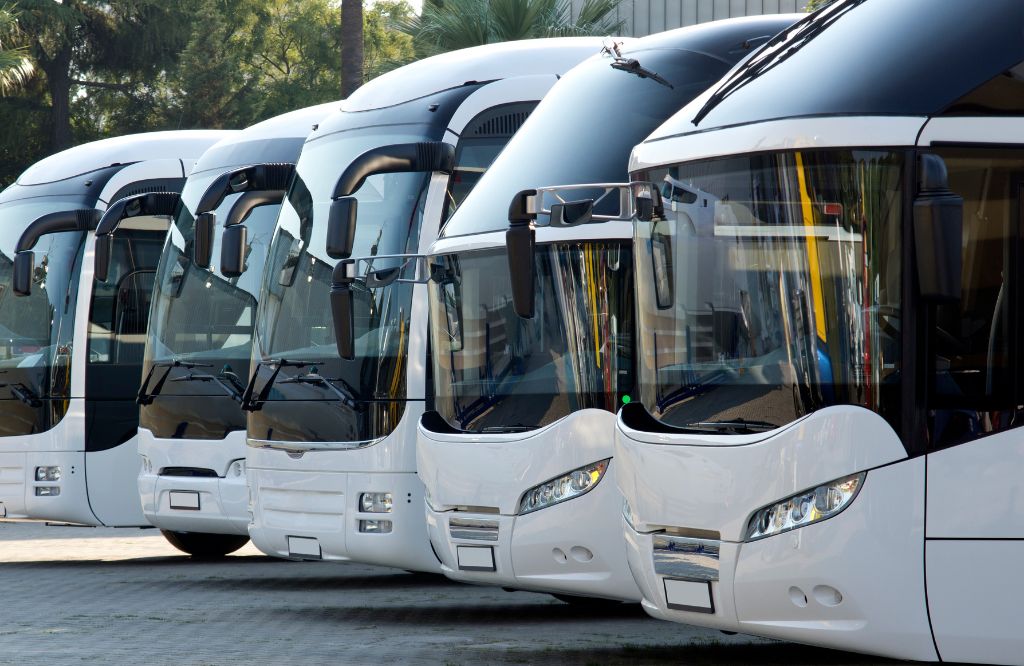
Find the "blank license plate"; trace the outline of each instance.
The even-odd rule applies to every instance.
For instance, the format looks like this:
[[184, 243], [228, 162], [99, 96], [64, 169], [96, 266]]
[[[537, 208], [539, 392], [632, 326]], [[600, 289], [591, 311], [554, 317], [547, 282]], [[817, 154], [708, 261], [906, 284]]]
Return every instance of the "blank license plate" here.
[[171, 509], [184, 510], [191, 510], [195, 511], [200, 510], [200, 495], [198, 492], [184, 491], [171, 491], [169, 494], [169, 503]]
[[457, 546], [457, 553], [459, 569], [469, 571], [486, 571], [491, 572], [495, 571], [493, 547]]
[[300, 537], [288, 536], [288, 543], [289, 555], [293, 557], [311, 558], [322, 559], [321, 549], [316, 538]]
[[713, 614], [714, 608], [710, 582], [699, 582], [671, 579], [664, 579], [664, 585], [667, 604], [670, 609]]

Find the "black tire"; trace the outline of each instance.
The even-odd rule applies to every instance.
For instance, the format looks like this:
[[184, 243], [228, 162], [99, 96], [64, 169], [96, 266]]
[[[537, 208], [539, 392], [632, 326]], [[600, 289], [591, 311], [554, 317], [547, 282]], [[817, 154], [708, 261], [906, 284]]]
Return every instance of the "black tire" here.
[[575, 607], [580, 608], [611, 608], [621, 606], [624, 602], [605, 598], [578, 596], [565, 594], [551, 593], [551, 596], [558, 600]]
[[163, 535], [172, 546], [196, 559], [219, 559], [242, 548], [249, 540], [248, 536], [174, 531], [166, 530], [160, 530]]

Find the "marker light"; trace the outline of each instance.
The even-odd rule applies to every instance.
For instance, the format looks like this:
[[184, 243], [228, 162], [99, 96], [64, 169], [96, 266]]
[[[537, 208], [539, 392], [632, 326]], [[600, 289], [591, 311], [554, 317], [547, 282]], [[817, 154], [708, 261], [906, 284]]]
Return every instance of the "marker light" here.
[[244, 461], [239, 460], [233, 462], [230, 467], [229, 470], [232, 476], [236, 477], [240, 477], [244, 476], [245, 472], [245, 465]]
[[40, 497], [48, 496], [51, 497], [60, 496], [60, 486], [39, 486], [35, 488], [35, 496]]
[[392, 521], [388, 520], [358, 520], [358, 529], [360, 533], [371, 533], [384, 534], [392, 532]]
[[62, 474], [62, 470], [60, 466], [43, 466], [35, 468], [35, 481], [60, 481]]
[[359, 499], [360, 511], [366, 513], [391, 513], [393, 505], [392, 493], [388, 492], [365, 492], [361, 494]]
[[843, 511], [857, 496], [866, 476], [866, 472], [860, 472], [822, 485], [763, 508], [755, 512], [749, 521], [746, 533], [746, 541], [756, 540], [802, 527], [832, 517]]
[[520, 500], [519, 511], [520, 515], [536, 511], [585, 494], [598, 484], [603, 477], [610, 463], [610, 459], [606, 459], [572, 471], [527, 490]]

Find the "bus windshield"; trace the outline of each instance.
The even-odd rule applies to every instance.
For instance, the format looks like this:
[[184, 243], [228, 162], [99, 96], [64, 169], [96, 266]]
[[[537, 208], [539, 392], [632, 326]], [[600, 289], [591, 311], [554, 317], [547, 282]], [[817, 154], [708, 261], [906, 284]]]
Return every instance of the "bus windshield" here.
[[0, 206], [0, 260], [0, 401], [0, 435], [26, 434], [46, 430], [62, 418], [67, 408], [66, 399], [70, 397], [70, 369], [79, 276], [81, 267], [84, 232], [68, 232], [43, 235], [33, 249], [35, 256], [31, 296], [18, 297], [12, 292], [13, 265], [16, 245], [24, 229], [36, 219], [46, 214], [89, 206], [81, 198], [46, 196], [12, 201]]
[[782, 152], [681, 164], [638, 174], [661, 188], [666, 219], [636, 223], [639, 376], [641, 401], [653, 417], [668, 425], [712, 432], [751, 432], [782, 426], [814, 410], [833, 404], [859, 405], [876, 411], [896, 426], [899, 407], [902, 153], [872, 150]]
[[538, 245], [535, 256], [535, 313], [532, 319], [520, 318], [513, 310], [507, 254], [503, 248], [434, 257], [430, 287], [435, 408], [450, 425], [465, 431], [484, 432], [529, 430], [547, 425], [578, 409], [595, 408], [616, 411], [620, 399], [632, 387], [633, 277], [631, 242], [587, 241]]
[[[369, 149], [388, 144], [433, 140], [425, 126], [411, 124], [340, 131], [307, 143], [297, 166], [297, 175], [284, 202], [269, 253], [261, 291], [254, 359], [260, 363], [254, 386], [262, 387], [282, 359], [309, 365], [282, 367], [263, 405], [250, 422], [250, 435], [285, 441], [371, 441], [389, 434], [403, 413], [406, 396], [406, 365], [413, 286], [405, 282], [356, 291], [356, 359], [343, 361], [337, 355], [330, 304], [331, 277], [336, 261], [326, 254], [326, 227], [334, 185], [347, 163]], [[430, 173], [402, 173], [374, 174], [353, 195], [358, 201], [358, 224], [352, 257], [417, 253], [424, 206]], [[384, 260], [375, 263], [375, 269], [393, 266]]]

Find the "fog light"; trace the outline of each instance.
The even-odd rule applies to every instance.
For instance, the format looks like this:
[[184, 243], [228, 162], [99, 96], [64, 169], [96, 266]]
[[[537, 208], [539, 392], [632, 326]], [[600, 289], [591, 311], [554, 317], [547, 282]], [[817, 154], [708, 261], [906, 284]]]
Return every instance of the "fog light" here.
[[35, 481], [59, 481], [62, 476], [62, 470], [60, 466], [43, 466], [35, 468]]
[[388, 492], [366, 492], [361, 494], [359, 499], [360, 511], [366, 513], [391, 513], [393, 505], [392, 493]]
[[38, 497], [42, 497], [46, 496], [53, 497], [60, 495], [60, 486], [40, 486], [35, 488], [35, 495]]
[[392, 521], [388, 520], [359, 520], [359, 532], [364, 533], [374, 533], [383, 534], [392, 532]]

